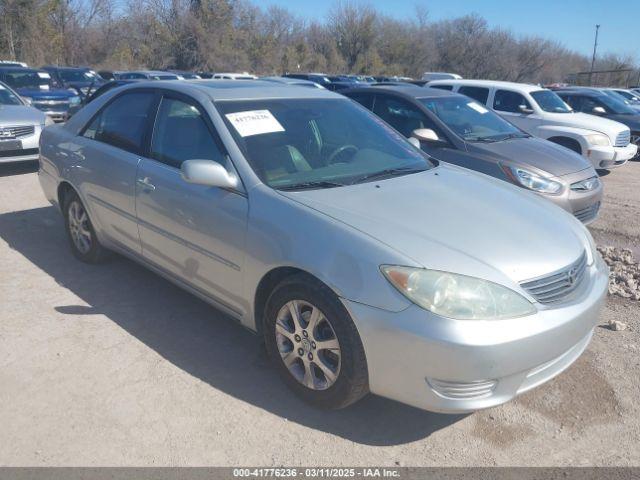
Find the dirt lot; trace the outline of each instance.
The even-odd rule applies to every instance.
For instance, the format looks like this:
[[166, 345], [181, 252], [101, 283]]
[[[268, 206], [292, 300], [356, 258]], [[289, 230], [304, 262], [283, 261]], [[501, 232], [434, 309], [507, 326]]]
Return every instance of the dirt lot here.
[[[640, 302], [610, 296], [592, 344], [576, 364], [555, 380], [502, 407], [465, 416], [432, 414], [372, 396], [344, 411], [326, 413], [315, 410], [296, 400], [278, 381], [255, 337], [209, 306], [128, 260], [119, 258], [99, 267], [83, 265], [70, 256], [59, 213], [44, 200], [32, 167], [0, 166], [0, 465], [327, 465], [441, 466], [446, 465], [640, 465]], [[640, 246], [640, 163], [632, 163], [603, 177], [607, 193], [601, 216], [591, 229], [600, 244], [633, 247]], [[604, 327], [611, 318], [629, 324], [623, 332]]]

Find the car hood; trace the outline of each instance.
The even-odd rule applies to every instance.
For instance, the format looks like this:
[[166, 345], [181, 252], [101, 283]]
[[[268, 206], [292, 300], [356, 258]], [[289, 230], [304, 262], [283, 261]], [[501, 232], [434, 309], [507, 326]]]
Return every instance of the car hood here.
[[77, 92], [72, 92], [65, 89], [52, 89], [46, 90], [34, 88], [19, 88], [15, 90], [21, 95], [28, 97], [43, 99], [59, 99], [64, 98], [64, 99], [72, 97], [77, 96]]
[[628, 114], [612, 114], [607, 116], [607, 118], [622, 123], [630, 128], [631, 130], [636, 131], [640, 130], [640, 114], [636, 115]]
[[374, 238], [426, 268], [448, 271], [482, 278], [509, 286], [525, 280], [545, 275], [565, 267], [577, 259], [590, 245], [583, 226], [568, 213], [534, 194], [487, 176], [449, 165], [442, 165], [429, 171], [346, 187], [280, 193], [285, 196], [346, 224]]
[[624, 126], [614, 120], [609, 119], [594, 115], [578, 112], [574, 113], [545, 113], [545, 123], [581, 128], [598, 132], [603, 133], [614, 139], [624, 130]]
[[4, 126], [7, 125], [26, 125], [45, 124], [45, 114], [38, 110], [32, 107], [20, 105], [4, 105], [0, 104], [0, 125]]
[[591, 163], [580, 155], [554, 143], [534, 137], [518, 138], [492, 143], [468, 143], [470, 152], [477, 151], [487, 154], [502, 162], [524, 166], [531, 166], [543, 172], [547, 172], [555, 177], [571, 174], [591, 167]]

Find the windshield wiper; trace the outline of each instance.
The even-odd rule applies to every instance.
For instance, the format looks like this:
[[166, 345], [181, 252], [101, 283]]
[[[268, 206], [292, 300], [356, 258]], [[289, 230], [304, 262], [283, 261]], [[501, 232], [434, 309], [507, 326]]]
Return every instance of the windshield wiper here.
[[335, 182], [321, 180], [319, 181], [312, 181], [304, 182], [276, 187], [277, 189], [285, 191], [299, 190], [312, 189], [318, 189], [329, 188], [342, 187], [346, 184]]
[[389, 177], [397, 175], [402, 175], [414, 173], [418, 173], [427, 170], [426, 168], [404, 167], [399, 167], [395, 168], [390, 168], [364, 175], [351, 182], [351, 185], [378, 178]]

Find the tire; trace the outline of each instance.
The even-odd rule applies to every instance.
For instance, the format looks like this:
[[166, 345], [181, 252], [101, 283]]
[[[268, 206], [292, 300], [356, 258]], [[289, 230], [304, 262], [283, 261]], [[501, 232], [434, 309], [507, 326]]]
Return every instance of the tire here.
[[65, 227], [72, 253], [77, 259], [83, 262], [92, 264], [104, 262], [108, 255], [108, 251], [100, 244], [88, 214], [81, 200], [75, 191], [70, 191], [64, 195], [63, 204], [63, 212], [65, 223]]
[[[327, 286], [307, 275], [299, 274], [284, 280], [273, 290], [266, 303], [264, 319], [264, 334], [267, 351], [284, 382], [301, 398], [314, 406], [327, 409], [339, 409], [356, 402], [368, 393], [368, 373], [364, 349], [356, 328], [349, 314], [337, 297]], [[299, 313], [299, 323], [293, 323], [292, 309]], [[309, 320], [316, 319], [315, 328], [308, 329]]]

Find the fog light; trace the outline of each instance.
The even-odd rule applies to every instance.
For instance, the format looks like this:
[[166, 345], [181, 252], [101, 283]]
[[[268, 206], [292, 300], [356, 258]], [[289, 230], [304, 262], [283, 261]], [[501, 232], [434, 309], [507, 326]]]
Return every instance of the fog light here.
[[497, 386], [497, 380], [484, 380], [469, 382], [455, 382], [426, 378], [428, 384], [435, 393], [444, 398], [462, 400], [469, 400], [483, 398], [491, 395]]

